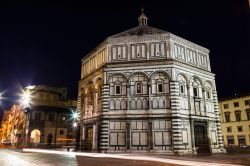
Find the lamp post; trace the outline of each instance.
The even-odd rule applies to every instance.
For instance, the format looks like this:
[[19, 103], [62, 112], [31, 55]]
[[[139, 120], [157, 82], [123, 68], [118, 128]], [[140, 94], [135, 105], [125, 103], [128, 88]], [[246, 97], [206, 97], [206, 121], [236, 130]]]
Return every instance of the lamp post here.
[[24, 130], [25, 134], [25, 142], [27, 146], [28, 144], [28, 136], [29, 120], [31, 111], [30, 107], [31, 108], [30, 104], [31, 102], [31, 94], [30, 90], [34, 88], [34, 87], [33, 85], [31, 89], [31, 86], [27, 87], [26, 88], [21, 95], [20, 103], [20, 107], [21, 105], [26, 116], [25, 121], [25, 128], [24, 126], [25, 132]]
[[76, 112], [74, 112], [72, 116], [74, 121], [73, 122], [73, 126], [76, 130], [75, 141], [76, 139], [75, 150], [76, 151], [78, 151], [80, 146], [80, 131], [79, 118], [79, 114]]

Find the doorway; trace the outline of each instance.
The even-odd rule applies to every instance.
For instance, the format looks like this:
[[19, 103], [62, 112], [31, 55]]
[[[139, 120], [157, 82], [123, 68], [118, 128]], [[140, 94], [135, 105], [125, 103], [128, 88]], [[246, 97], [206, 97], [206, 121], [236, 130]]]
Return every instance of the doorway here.
[[47, 145], [50, 146], [51, 146], [53, 138], [52, 134], [49, 134], [47, 138]]
[[87, 150], [92, 150], [93, 140], [93, 129], [94, 128], [91, 127], [87, 128], [87, 148], [86, 146]]
[[207, 129], [207, 125], [204, 121], [204, 123], [194, 123], [194, 133], [195, 143], [195, 147], [199, 148], [197, 150], [198, 155], [199, 154], [210, 153], [209, 143], [208, 142]]

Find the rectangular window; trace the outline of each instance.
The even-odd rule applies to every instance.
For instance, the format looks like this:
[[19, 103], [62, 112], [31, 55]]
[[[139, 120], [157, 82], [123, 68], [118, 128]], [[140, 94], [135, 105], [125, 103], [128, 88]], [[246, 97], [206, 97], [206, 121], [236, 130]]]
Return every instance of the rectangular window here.
[[211, 92], [207, 91], [207, 98], [210, 99], [210, 93]]
[[227, 104], [225, 104], [223, 105], [224, 109], [228, 109], [229, 107], [229, 105]]
[[250, 120], [250, 110], [248, 110], [250, 109], [246, 110], [247, 118], [247, 120]]
[[225, 118], [225, 122], [230, 122], [230, 113], [226, 113], [224, 114]]
[[234, 102], [234, 107], [239, 107], [239, 102]]
[[241, 121], [241, 111], [235, 111], [236, 122], [237, 121]]
[[246, 140], [245, 136], [238, 136], [238, 140], [239, 146], [245, 146], [246, 144]]
[[243, 131], [243, 127], [241, 126], [237, 126], [238, 132], [242, 132]]
[[184, 86], [182, 85], [180, 85], [180, 93], [183, 94], [184, 94]]
[[232, 127], [227, 127], [227, 132], [230, 133], [232, 132]]
[[35, 120], [40, 120], [40, 113], [38, 112], [36, 113], [35, 114]]
[[115, 88], [115, 94], [121, 94], [121, 86], [120, 85], [116, 85]]
[[49, 120], [50, 121], [54, 121], [54, 114], [53, 113], [49, 113], [48, 121]]
[[232, 136], [227, 136], [227, 141], [229, 146], [232, 145], [234, 145], [234, 137]]
[[198, 88], [196, 87], [194, 87], [193, 90], [194, 97], [198, 97]]
[[250, 106], [250, 100], [249, 99], [244, 101], [245, 102], [245, 106]]
[[163, 91], [163, 84], [162, 83], [158, 83], [158, 92], [162, 93]]

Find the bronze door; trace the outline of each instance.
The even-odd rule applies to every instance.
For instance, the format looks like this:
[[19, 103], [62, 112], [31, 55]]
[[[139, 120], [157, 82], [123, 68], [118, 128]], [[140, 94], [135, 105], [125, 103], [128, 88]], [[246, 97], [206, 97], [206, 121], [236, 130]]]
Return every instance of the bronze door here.
[[207, 132], [206, 125], [205, 123], [203, 124], [195, 124], [194, 127], [195, 144], [195, 147], [198, 148], [197, 151], [197, 153], [210, 153], [210, 151], [208, 141]]

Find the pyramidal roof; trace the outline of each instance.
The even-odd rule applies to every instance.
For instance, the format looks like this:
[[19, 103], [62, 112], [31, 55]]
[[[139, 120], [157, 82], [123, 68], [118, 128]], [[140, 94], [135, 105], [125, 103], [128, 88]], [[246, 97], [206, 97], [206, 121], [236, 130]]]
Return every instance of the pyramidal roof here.
[[138, 21], [139, 25], [138, 26], [133, 28], [120, 33], [114, 35], [107, 38], [118, 38], [123, 37], [136, 36], [149, 35], [156, 34], [160, 34], [167, 33], [167, 31], [162, 30], [155, 28], [152, 27], [147, 25], [148, 21], [148, 19], [144, 13], [144, 12], [143, 8], [141, 11], [141, 15], [139, 16]]

